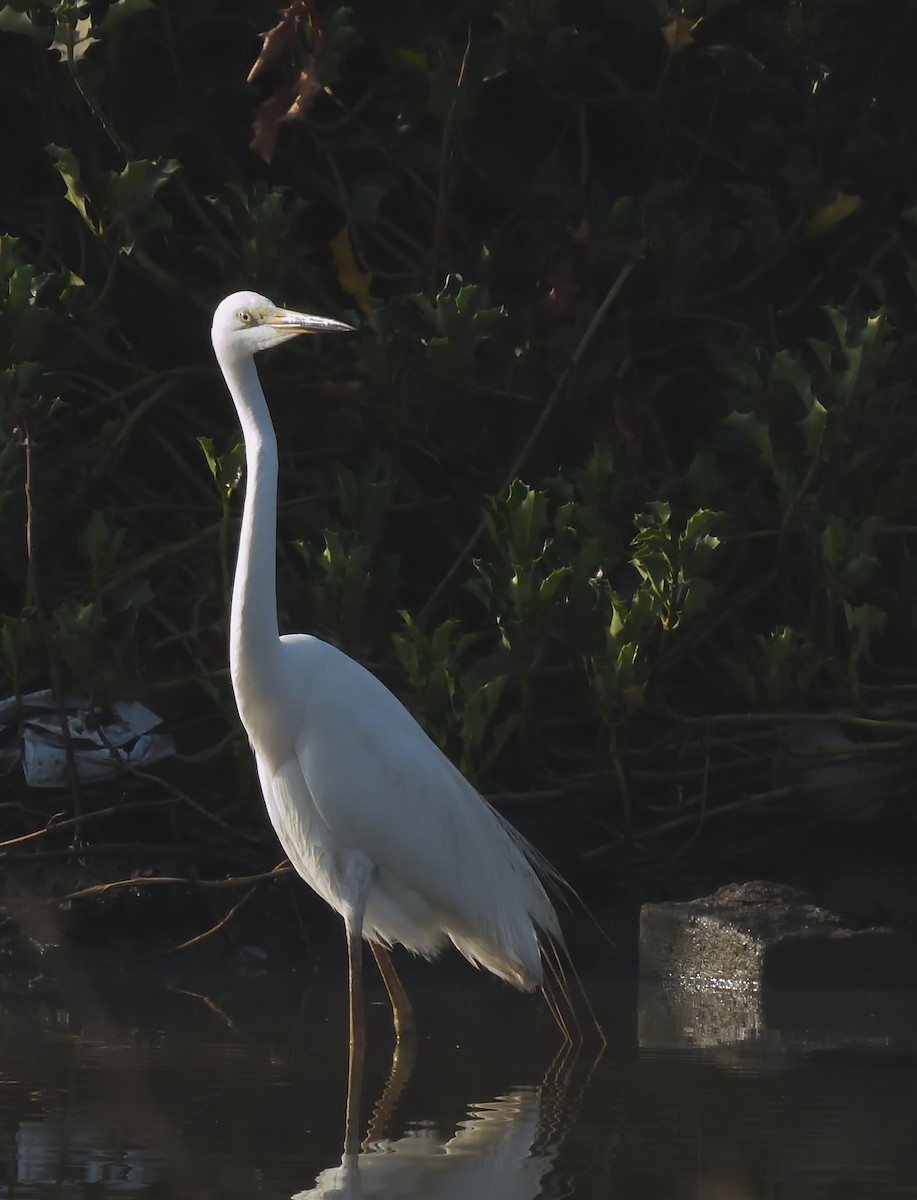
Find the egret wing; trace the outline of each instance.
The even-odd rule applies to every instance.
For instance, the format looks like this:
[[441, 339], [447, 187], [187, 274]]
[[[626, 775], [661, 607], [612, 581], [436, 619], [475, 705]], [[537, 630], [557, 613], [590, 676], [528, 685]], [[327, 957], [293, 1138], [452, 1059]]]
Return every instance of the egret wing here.
[[[374, 865], [375, 897], [371, 895], [367, 913], [405, 910], [416, 923], [425, 914], [468, 955], [495, 969], [488, 957], [505, 956], [509, 972], [541, 973], [537, 929], [559, 939], [557, 918], [538, 872], [538, 856], [477, 792], [428, 737], [396, 697], [366, 669], [325, 644], [309, 638], [313, 682], [320, 679], [319, 691], [312, 687], [295, 753], [316, 812], [340, 850], [366, 855]], [[382, 936], [412, 944], [394, 928], [380, 930]]]

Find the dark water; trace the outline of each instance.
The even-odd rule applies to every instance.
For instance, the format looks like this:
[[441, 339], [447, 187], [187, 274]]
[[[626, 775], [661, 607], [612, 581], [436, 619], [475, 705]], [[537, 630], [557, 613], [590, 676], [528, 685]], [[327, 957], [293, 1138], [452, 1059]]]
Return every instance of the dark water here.
[[520, 996], [467, 970], [422, 966], [406, 975], [421, 1027], [415, 1066], [402, 1090], [379, 1106], [391, 1068], [391, 1034], [381, 997], [373, 995], [361, 1119], [365, 1149], [341, 1164], [346, 1077], [344, 981], [336, 976], [318, 983], [296, 975], [165, 980], [162, 976], [5, 977], [0, 982], [0, 1197], [82, 1198], [391, 1197], [401, 1200], [526, 1200], [538, 1196], [641, 1198], [885, 1200], [917, 1194], [917, 997], [903, 993], [799, 992], [695, 997], [645, 986], [589, 984], [610, 1043], [600, 1057], [593, 1046], [557, 1059], [557, 1036], [536, 998]]

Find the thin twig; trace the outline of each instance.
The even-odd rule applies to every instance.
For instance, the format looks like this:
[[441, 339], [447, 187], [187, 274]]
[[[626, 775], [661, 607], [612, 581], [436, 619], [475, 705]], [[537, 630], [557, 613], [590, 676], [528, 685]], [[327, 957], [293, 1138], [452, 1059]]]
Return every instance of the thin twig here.
[[466, 43], [449, 110], [443, 126], [440, 150], [439, 177], [433, 240], [430, 252], [429, 279], [433, 281], [440, 252], [445, 224], [448, 193], [451, 189], [448, 182], [449, 153], [452, 129], [459, 95], [464, 81], [471, 45], [471, 27], [469, 26]]
[[74, 54], [75, 17], [64, 21], [68, 32], [65, 38], [68, 67], [74, 84], [91, 111], [120, 154], [129, 162], [132, 156], [129, 148], [115, 130], [108, 118], [85, 85]]
[[[655, 694], [654, 702], [664, 716], [683, 725], [704, 725], [708, 723], [712, 726], [735, 725], [784, 725], [796, 723], [806, 723], [823, 724], [827, 721], [851, 727], [878, 731], [897, 730], [917, 734], [917, 722], [893, 719], [863, 717], [836, 711], [826, 712], [804, 712], [726, 713], [695, 716], [681, 712], [664, 702], [659, 694]], [[847, 753], [849, 748], [845, 747], [843, 752]]]
[[205, 820], [209, 821], [230, 834], [232, 838], [246, 841], [260, 849], [264, 849], [264, 842], [262, 838], [234, 827], [217, 814], [210, 811], [203, 805], [165, 779], [127, 764], [126, 771], [134, 777], [141, 780], [168, 787], [175, 799], [185, 804]]
[[168, 949], [151, 954], [135, 962], [161, 957], [187, 949], [203, 941], [225, 927], [232, 918], [255, 893], [257, 889], [257, 884], [251, 887], [229, 910], [219, 922], [205, 931], [183, 942]]
[[[176, 845], [172, 843], [151, 843], [138, 841], [115, 843], [96, 843], [83, 846], [73, 846], [56, 850], [40, 850], [30, 853], [14, 853], [4, 854], [2, 858], [3, 865], [11, 863], [26, 863], [33, 865], [42, 862], [58, 861], [76, 858], [84, 866], [83, 859], [90, 856], [100, 858], [116, 855], [136, 855], [142, 852], [148, 856], [170, 856], [192, 858], [199, 853], [199, 847]], [[237, 860], [246, 857], [226, 850], [222, 856]]]
[[56, 902], [60, 907], [75, 900], [88, 898], [127, 888], [158, 886], [182, 886], [200, 890], [218, 890], [255, 884], [271, 879], [279, 878], [291, 873], [293, 869], [289, 863], [281, 863], [270, 871], [252, 875], [229, 877], [225, 879], [205, 880], [191, 878], [159, 876], [123, 879], [85, 887], [57, 898]]
[[51, 821], [45, 826], [28, 833], [0, 842], [0, 850], [23, 844], [48, 835], [86, 824], [92, 821], [113, 815], [121, 815], [126, 812], [147, 808], [153, 808], [176, 803], [182, 797], [176, 796], [163, 799], [125, 802], [87, 814], [55, 822]]
[[168, 989], [176, 995], [189, 997], [198, 1000], [209, 1010], [222, 1020], [232, 1032], [241, 1036], [241, 1032], [236, 1024], [228, 1014], [207, 995], [180, 987], [173, 986]]
[[[580, 361], [612, 304], [619, 294], [643, 253], [645, 242], [641, 241], [633, 252], [633, 256], [625, 263], [593, 317], [560, 376], [545, 406], [510, 468], [498, 491], [501, 495], [505, 493], [519, 472], [560, 399], [570, 375]], [[422, 622], [437, 602], [477, 544], [486, 528], [486, 518], [482, 518], [476, 528], [430, 596], [419, 611], [418, 620]]]

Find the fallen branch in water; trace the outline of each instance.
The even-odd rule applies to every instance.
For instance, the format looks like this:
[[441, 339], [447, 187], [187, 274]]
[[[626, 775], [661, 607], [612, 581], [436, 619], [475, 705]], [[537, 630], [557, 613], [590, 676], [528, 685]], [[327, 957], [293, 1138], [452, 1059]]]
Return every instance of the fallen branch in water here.
[[[206, 930], [183, 942], [164, 950], [146, 956], [140, 959], [132, 960], [136, 963], [148, 961], [155, 958], [164, 957], [195, 946], [223, 929], [255, 893], [258, 885], [254, 884], [239, 900], [234, 903], [220, 921]], [[264, 878], [270, 878], [276, 872], [270, 872]]]
[[282, 877], [291, 873], [293, 869], [285, 860], [270, 871], [246, 876], [235, 876], [217, 880], [203, 880], [190, 878], [158, 876], [125, 879], [92, 885], [57, 898], [56, 903], [60, 906], [75, 900], [101, 895], [110, 891], [160, 885], [183, 886], [200, 890], [215, 890], [250, 885]]

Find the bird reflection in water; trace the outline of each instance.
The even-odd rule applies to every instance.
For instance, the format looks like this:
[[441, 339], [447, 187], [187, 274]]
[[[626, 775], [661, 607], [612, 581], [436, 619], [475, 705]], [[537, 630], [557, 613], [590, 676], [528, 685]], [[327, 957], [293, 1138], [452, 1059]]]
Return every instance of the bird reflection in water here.
[[362, 1074], [352, 1076], [347, 1105], [344, 1147], [340, 1163], [320, 1173], [313, 1188], [296, 1193], [292, 1200], [369, 1200], [374, 1197], [396, 1197], [400, 1200], [465, 1200], [532, 1200], [542, 1192], [543, 1181], [555, 1161], [568, 1119], [564, 1118], [575, 1053], [561, 1052], [552, 1064], [540, 1088], [519, 1088], [472, 1107], [449, 1138], [428, 1127], [412, 1129], [399, 1138], [386, 1137], [395, 1105], [406, 1084], [413, 1064], [413, 1045], [396, 1048], [389, 1079], [370, 1120], [365, 1140], [359, 1142], [358, 1129]]

